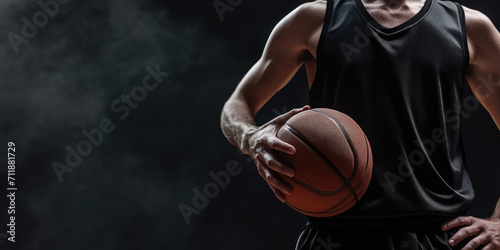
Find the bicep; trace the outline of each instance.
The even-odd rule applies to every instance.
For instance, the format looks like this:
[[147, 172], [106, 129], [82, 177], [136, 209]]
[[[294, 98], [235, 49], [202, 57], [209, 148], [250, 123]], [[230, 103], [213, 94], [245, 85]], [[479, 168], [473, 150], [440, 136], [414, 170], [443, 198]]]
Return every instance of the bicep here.
[[470, 69], [467, 75], [467, 79], [471, 88], [475, 96], [486, 110], [487, 110], [493, 119], [499, 129], [500, 129], [500, 80], [498, 72], [495, 74], [491, 73], [493, 72]]
[[491, 115], [496, 124], [500, 128], [500, 34], [491, 21], [485, 16], [478, 12], [474, 12], [470, 17], [467, 25], [469, 41], [472, 46], [472, 50], [471, 60], [466, 77], [472, 90], [476, 97]]
[[281, 57], [266, 58], [264, 57], [259, 60], [243, 78], [235, 92], [237, 94], [247, 102], [252, 113], [255, 115], [269, 99], [289, 82], [301, 66], [303, 64], [298, 60], [286, 60], [287, 56], [279, 56]]
[[307, 42], [310, 35], [311, 29], [304, 20], [304, 7], [299, 7], [284, 18], [273, 30], [267, 42], [261, 58], [257, 62], [244, 77], [233, 94], [233, 98], [237, 98], [247, 103], [252, 114], [256, 114], [269, 99], [289, 82], [303, 64], [308, 52]]

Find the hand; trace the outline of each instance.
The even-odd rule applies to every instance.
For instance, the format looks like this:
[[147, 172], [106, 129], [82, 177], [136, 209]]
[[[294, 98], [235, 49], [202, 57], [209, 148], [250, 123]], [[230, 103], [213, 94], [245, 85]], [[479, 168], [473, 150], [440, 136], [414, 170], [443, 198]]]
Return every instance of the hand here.
[[274, 150], [278, 150], [291, 155], [295, 154], [295, 148], [291, 145], [277, 138], [276, 135], [277, 131], [286, 123], [286, 121], [296, 114], [311, 108], [308, 105], [300, 109], [295, 109], [285, 114], [279, 116], [262, 126], [252, 130], [247, 134], [249, 150], [249, 155], [251, 155], [255, 162], [259, 173], [264, 179], [270, 187], [276, 196], [281, 202], [286, 202], [284, 194], [291, 194], [293, 188], [276, 178], [276, 172], [277, 172], [290, 177], [294, 177], [294, 170], [278, 161], [274, 153]]
[[459, 217], [442, 224], [442, 230], [447, 231], [453, 228], [462, 227], [449, 239], [448, 243], [453, 247], [466, 238], [471, 237], [471, 239], [468, 243], [462, 250], [472, 250], [484, 245], [483, 250], [500, 250], [500, 219], [483, 219], [467, 216], [465, 217]]

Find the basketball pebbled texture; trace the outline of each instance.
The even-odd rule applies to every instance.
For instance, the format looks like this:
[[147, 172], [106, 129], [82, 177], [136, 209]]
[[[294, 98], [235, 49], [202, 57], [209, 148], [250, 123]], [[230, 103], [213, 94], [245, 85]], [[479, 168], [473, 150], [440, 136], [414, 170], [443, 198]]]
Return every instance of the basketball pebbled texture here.
[[278, 138], [294, 146], [297, 152], [292, 156], [279, 151], [275, 152], [277, 157], [281, 162], [295, 170], [295, 176], [292, 178], [279, 174], [279, 178], [291, 186], [293, 190], [292, 195], [285, 195], [287, 204], [300, 213], [314, 217], [330, 217], [346, 211], [352, 207], [363, 195], [368, 187], [371, 178], [373, 165], [372, 154], [369, 142], [364, 133], [357, 123], [348, 116], [340, 112], [330, 109], [322, 108], [304, 111], [290, 118], [286, 123], [277, 133]]

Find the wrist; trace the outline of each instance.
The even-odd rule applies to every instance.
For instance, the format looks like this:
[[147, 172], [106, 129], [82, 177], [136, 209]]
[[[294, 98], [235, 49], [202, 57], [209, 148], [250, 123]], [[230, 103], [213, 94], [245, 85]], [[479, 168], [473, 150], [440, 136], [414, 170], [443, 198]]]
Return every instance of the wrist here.
[[256, 126], [249, 126], [247, 127], [246, 127], [242, 134], [241, 139], [239, 146], [240, 149], [244, 154], [252, 156], [251, 155], [251, 151], [252, 145], [251, 141], [256, 132], [258, 127]]

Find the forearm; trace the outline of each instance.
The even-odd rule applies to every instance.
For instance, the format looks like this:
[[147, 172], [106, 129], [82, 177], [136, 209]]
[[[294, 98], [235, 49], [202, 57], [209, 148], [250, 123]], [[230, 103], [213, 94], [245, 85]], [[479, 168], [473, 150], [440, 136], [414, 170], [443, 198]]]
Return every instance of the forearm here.
[[500, 199], [499, 199], [496, 206], [495, 210], [491, 218], [492, 219], [496, 220], [500, 220]]
[[224, 134], [229, 141], [236, 147], [246, 154], [249, 154], [249, 149], [247, 136], [249, 132], [256, 129], [255, 121], [252, 114], [251, 110], [246, 102], [236, 99], [232, 98], [228, 100], [224, 106], [221, 117], [221, 127]]

